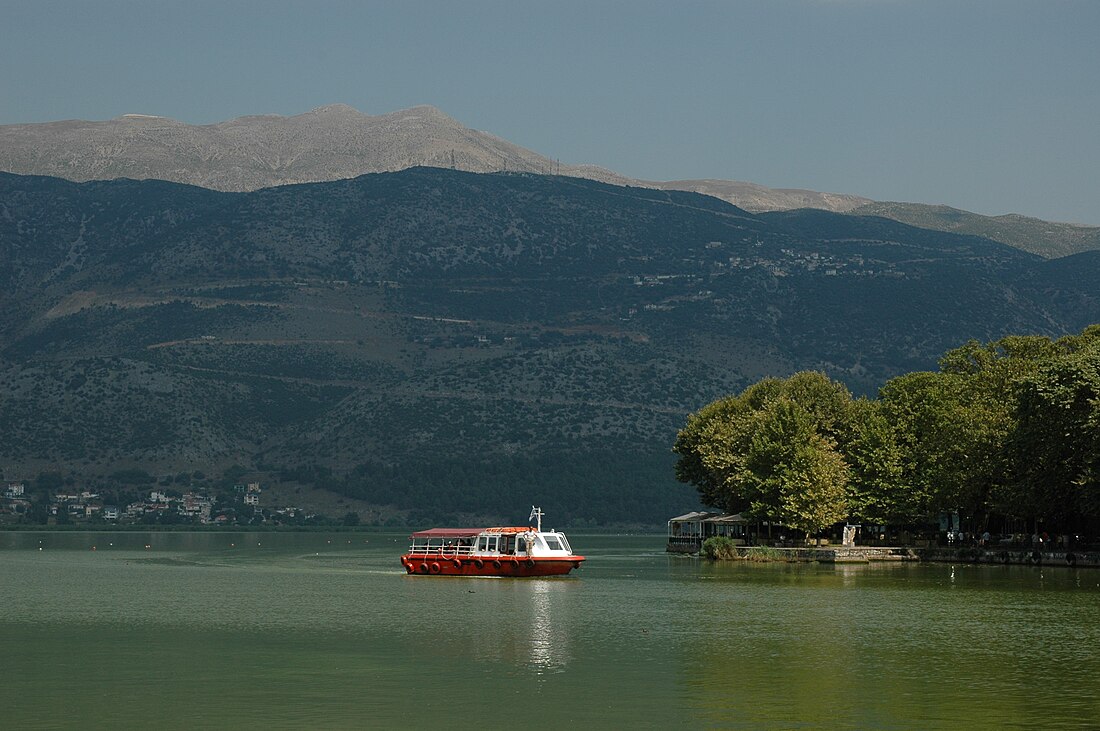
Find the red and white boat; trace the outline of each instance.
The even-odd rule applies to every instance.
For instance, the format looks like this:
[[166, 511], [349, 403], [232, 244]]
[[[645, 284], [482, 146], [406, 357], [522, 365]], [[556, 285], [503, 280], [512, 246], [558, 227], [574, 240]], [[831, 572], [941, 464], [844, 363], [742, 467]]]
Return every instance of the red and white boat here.
[[434, 528], [412, 533], [410, 550], [400, 558], [408, 574], [430, 575], [536, 577], [568, 574], [573, 568], [579, 568], [585, 557], [574, 554], [565, 535], [559, 531], [542, 531], [542, 510], [534, 507], [529, 520], [535, 521], [534, 527]]

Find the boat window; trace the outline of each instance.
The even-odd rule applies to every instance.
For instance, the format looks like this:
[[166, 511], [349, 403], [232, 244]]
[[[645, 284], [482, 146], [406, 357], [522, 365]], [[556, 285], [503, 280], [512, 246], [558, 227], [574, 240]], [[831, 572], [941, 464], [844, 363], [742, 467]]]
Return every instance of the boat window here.
[[572, 553], [570, 544], [568, 542], [564, 534], [558, 533], [557, 535], [560, 540], [563, 547], [566, 552]]
[[548, 548], [552, 550], [563, 550], [562, 546], [560, 542], [556, 536], [546, 535], [544, 539]]
[[483, 553], [488, 550], [488, 536], [481, 536], [478, 540], [477, 548], [478, 552]]
[[527, 543], [525, 537], [520, 536], [517, 540], [517, 553], [523, 553], [527, 551]]

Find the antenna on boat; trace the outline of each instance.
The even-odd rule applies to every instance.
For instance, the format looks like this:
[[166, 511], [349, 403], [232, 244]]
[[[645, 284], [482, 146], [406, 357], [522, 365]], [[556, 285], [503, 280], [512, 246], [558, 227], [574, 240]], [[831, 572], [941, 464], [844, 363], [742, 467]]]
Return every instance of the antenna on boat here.
[[537, 531], [541, 533], [541, 523], [543, 512], [540, 507], [532, 506], [531, 513], [529, 517], [529, 522], [537, 519]]

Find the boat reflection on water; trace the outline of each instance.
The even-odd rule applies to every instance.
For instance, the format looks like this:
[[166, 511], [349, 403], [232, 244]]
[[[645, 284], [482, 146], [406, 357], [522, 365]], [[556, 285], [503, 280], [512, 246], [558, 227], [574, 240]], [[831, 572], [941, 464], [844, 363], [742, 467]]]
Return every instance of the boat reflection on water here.
[[553, 612], [554, 588], [551, 581], [539, 580], [531, 584], [531, 619], [530, 623], [531, 633], [529, 640], [529, 666], [539, 674], [563, 668], [568, 661], [568, 632], [555, 632]]
[[571, 610], [576, 597], [573, 593], [580, 588], [580, 581], [556, 579], [531, 579], [521, 582], [494, 580], [491, 588], [478, 589], [478, 594], [491, 593], [495, 596], [490, 602], [499, 612], [474, 620], [493, 630], [476, 633], [477, 643], [473, 650], [479, 665], [488, 668], [509, 667], [514, 672], [539, 678], [563, 672], [573, 659], [573, 638], [570, 633], [571, 626], [575, 631], [576, 616]]

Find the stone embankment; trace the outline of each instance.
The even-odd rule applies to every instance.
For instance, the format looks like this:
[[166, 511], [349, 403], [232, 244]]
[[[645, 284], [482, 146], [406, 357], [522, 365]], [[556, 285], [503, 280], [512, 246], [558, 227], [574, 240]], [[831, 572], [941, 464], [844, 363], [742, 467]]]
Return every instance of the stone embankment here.
[[928, 548], [914, 549], [920, 560], [938, 562], [1047, 566], [1086, 567], [1100, 568], [1100, 551], [1067, 549], [1049, 550], [1038, 550], [1022, 547], [992, 547], [952, 548]]
[[752, 561], [766, 561], [846, 563], [899, 562], [913, 561], [958, 563], [1077, 567], [1089, 567], [1100, 568], [1100, 551], [1074, 550], [1041, 551], [1023, 548], [973, 548], [837, 546], [792, 548], [762, 547], [736, 547], [737, 559]]
[[766, 547], [751, 546], [735, 548], [736, 554], [735, 559], [752, 561], [845, 563], [918, 561], [922, 559], [912, 549], [895, 547], [846, 546], [812, 547]]

